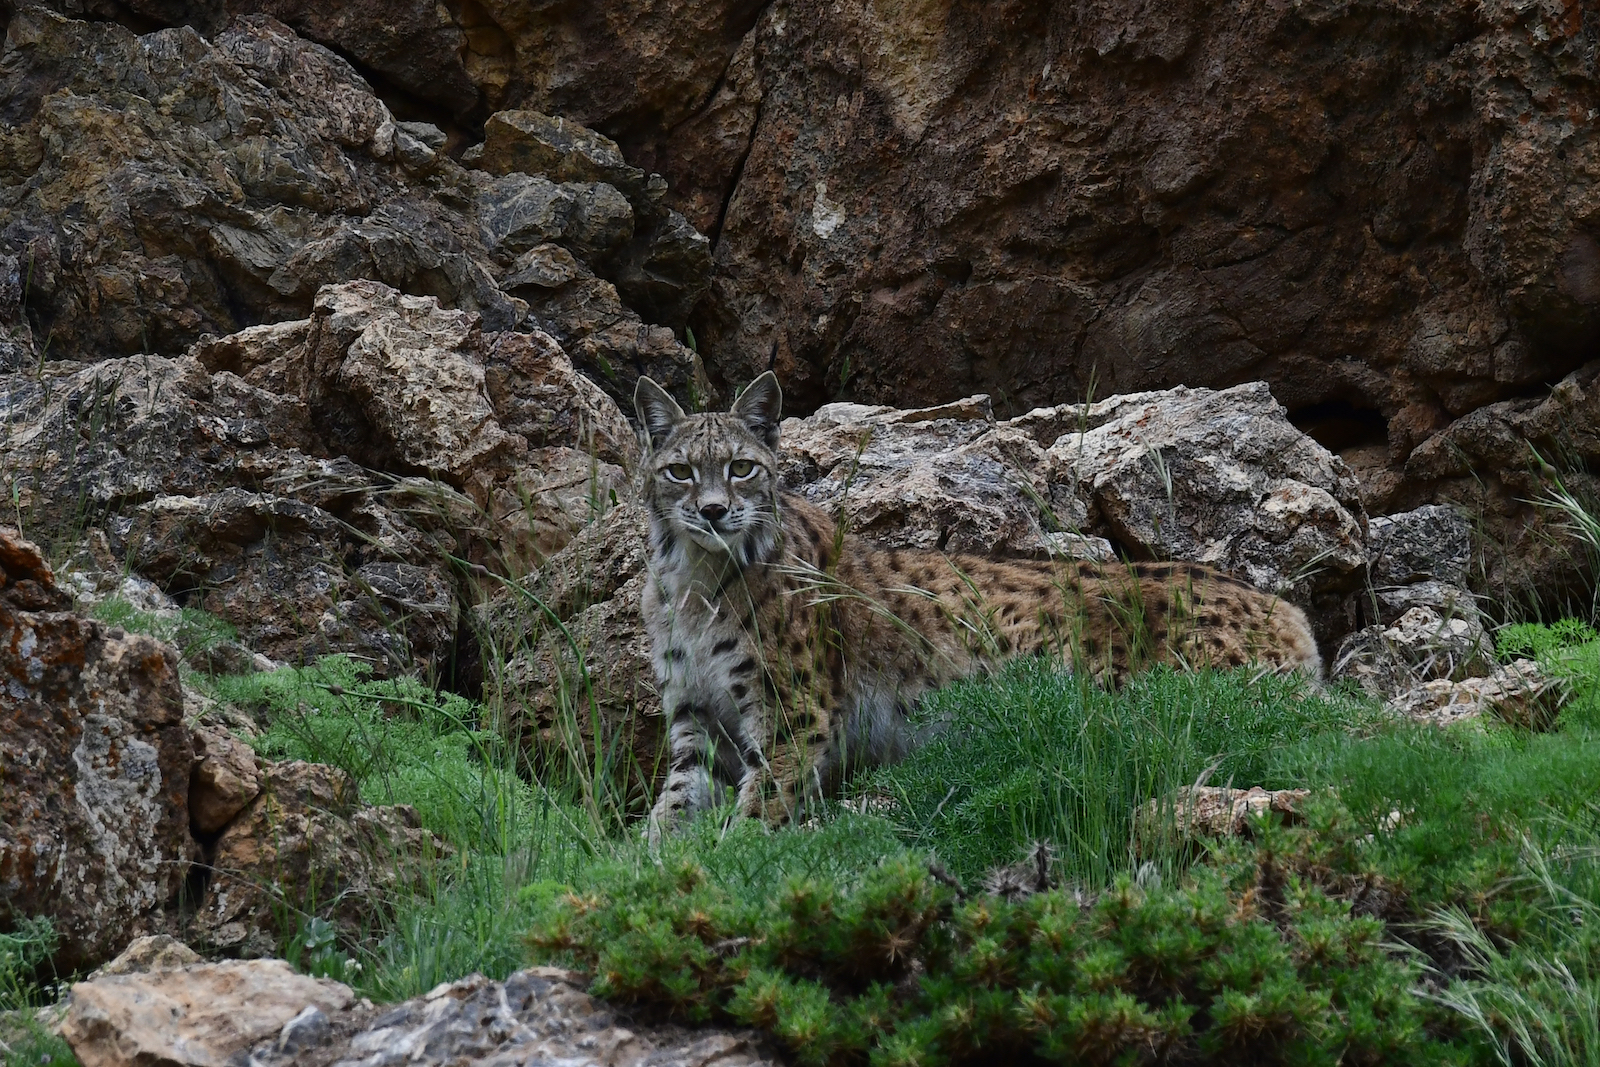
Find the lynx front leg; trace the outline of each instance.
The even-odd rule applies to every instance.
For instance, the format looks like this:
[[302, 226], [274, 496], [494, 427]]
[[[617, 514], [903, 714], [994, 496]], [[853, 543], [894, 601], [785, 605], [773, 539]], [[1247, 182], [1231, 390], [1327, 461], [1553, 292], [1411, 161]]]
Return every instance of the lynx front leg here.
[[741, 720], [741, 746], [746, 758], [737, 800], [739, 815], [759, 818], [774, 828], [790, 822], [802, 809], [806, 802], [820, 799], [833, 758], [827, 725], [830, 717], [821, 709], [787, 707], [781, 702], [768, 714], [745, 714]]
[[702, 713], [693, 706], [683, 706], [674, 715], [670, 731], [671, 750], [668, 776], [648, 818], [648, 838], [652, 851], [659, 848], [663, 834], [669, 832], [684, 816], [711, 807], [713, 795], [711, 765], [714, 758], [712, 736]]

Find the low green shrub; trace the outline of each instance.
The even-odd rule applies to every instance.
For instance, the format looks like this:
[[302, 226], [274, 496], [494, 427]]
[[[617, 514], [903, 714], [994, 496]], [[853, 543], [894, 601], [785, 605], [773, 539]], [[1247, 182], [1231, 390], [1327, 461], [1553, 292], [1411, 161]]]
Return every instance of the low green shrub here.
[[[733, 1022], [769, 1031], [803, 1064], [949, 1065], [1015, 1059], [1068, 1063], [1279, 1063], [1408, 1064], [1465, 1062], [1472, 1057], [1470, 1033], [1444, 1008], [1413, 994], [1422, 966], [1411, 956], [1387, 951], [1382, 921], [1357, 915], [1311, 880], [1277, 865], [1270, 847], [1225, 869], [1199, 868], [1183, 886], [1140, 885], [1126, 875], [1092, 900], [1055, 890], [1017, 903], [964, 895], [917, 853], [898, 850], [874, 865], [792, 878], [775, 893], [764, 879], [749, 891], [684, 853], [656, 865], [600, 864], [566, 890], [538, 887], [544, 903], [529, 939], [540, 956], [592, 972], [595, 993], [686, 1019]], [[825, 827], [818, 837], [849, 832]]]
[[1550, 624], [1522, 623], [1504, 627], [1497, 636], [1497, 651], [1502, 658], [1530, 657], [1536, 659], [1545, 671], [1566, 681], [1569, 686], [1568, 701], [1562, 715], [1564, 724], [1595, 730], [1600, 729], [1600, 632], [1582, 619], [1566, 618]]
[[1516, 872], [1526, 846], [1548, 855], [1600, 848], [1600, 813], [1594, 783], [1600, 780], [1600, 735], [1576, 727], [1549, 734], [1534, 734], [1505, 727], [1442, 730], [1432, 726], [1397, 725], [1365, 738], [1329, 735], [1283, 750], [1276, 759], [1276, 773], [1299, 780], [1325, 794], [1336, 794], [1342, 810], [1365, 841], [1366, 860], [1421, 912], [1438, 907], [1459, 906], [1497, 936], [1516, 938], [1525, 936], [1534, 917], [1524, 896], [1503, 891]]

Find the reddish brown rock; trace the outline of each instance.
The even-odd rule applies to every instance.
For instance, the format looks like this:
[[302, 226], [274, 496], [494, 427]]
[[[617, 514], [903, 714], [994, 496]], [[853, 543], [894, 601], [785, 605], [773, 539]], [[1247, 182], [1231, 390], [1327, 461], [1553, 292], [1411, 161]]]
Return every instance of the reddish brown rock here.
[[444, 842], [421, 828], [416, 811], [406, 806], [362, 807], [354, 781], [343, 771], [330, 766], [295, 761], [262, 765], [259, 795], [232, 820], [207, 853], [207, 888], [189, 931], [197, 944], [229, 955], [270, 956], [294, 929], [295, 916], [317, 916], [333, 922], [353, 938], [388, 904], [390, 892], [424, 878], [431, 863], [450, 851]]
[[221, 731], [201, 728], [194, 731], [195, 762], [191, 779], [188, 806], [191, 823], [197, 832], [207, 836], [222, 829], [260, 793], [260, 770], [254, 750], [244, 743]]
[[0, 527], [0, 924], [10, 915], [50, 917], [62, 941], [55, 965], [65, 971], [111, 959], [133, 936], [165, 928], [165, 909], [176, 901], [192, 851], [186, 807], [192, 756], [173, 649], [150, 638], [127, 634], [74, 614], [37, 548], [10, 528]]
[[[839, 397], [909, 405], [989, 391], [1011, 409], [1177, 384], [1222, 386], [1264, 377], [1287, 406], [1352, 444], [1384, 440], [1383, 420], [1414, 407], [1460, 414], [1573, 367], [1600, 331], [1599, 247], [1588, 235], [1600, 208], [1597, 55], [1600, 13], [1582, 4], [1287, 5], [1187, 2], [1159, 7], [1094, 3], [891, 6], [795, 0], [767, 7], [752, 33], [759, 116], [718, 236], [719, 281], [696, 331], [727, 382], [748, 381], [772, 358], [800, 406]], [[673, 180], [700, 162], [688, 155], [650, 163]]]

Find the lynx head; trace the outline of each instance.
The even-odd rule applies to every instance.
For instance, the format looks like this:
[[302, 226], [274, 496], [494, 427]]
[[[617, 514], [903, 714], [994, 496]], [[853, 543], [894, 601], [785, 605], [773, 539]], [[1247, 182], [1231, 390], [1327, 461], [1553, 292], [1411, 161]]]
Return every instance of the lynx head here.
[[647, 441], [644, 498], [651, 515], [654, 546], [658, 554], [672, 555], [686, 542], [706, 553], [729, 556], [741, 567], [767, 555], [776, 543], [779, 527], [777, 500], [779, 489], [777, 446], [782, 392], [775, 376], [769, 371], [747, 386], [727, 413], [687, 414], [652, 378], [640, 377], [635, 392], [635, 407]]

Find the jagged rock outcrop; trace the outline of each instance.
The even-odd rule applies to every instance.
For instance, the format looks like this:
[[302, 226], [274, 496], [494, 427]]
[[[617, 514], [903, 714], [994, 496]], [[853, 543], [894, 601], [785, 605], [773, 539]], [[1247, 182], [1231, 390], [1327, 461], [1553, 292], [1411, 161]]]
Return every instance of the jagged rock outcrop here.
[[0, 459], [30, 524], [60, 536], [101, 524], [111, 556], [189, 606], [204, 608], [235, 627], [250, 650], [296, 663], [325, 652], [350, 651], [386, 671], [441, 669], [456, 640], [460, 586], [449, 556], [517, 575], [554, 552], [625, 489], [637, 439], [613, 400], [576, 370], [558, 343], [541, 332], [483, 332], [478, 316], [360, 279], [322, 290], [308, 319], [256, 327], [199, 343], [182, 356], [111, 359], [86, 367], [54, 362], [46, 375], [0, 375]]
[[0, 527], [0, 920], [41, 915], [51, 919], [61, 942], [54, 964], [65, 972], [108, 960], [136, 937], [182, 927], [211, 951], [237, 955], [271, 955], [288, 933], [285, 916], [316, 916], [353, 941], [402, 887], [415, 885], [450, 848], [421, 827], [415, 810], [402, 806], [364, 806], [346, 772], [319, 764], [265, 761], [227, 732], [187, 722], [174, 648], [151, 637], [129, 634], [77, 614], [36, 547], [8, 527]]
[[[1062, 3], [882, 10], [874, 4], [793, 0], [770, 5], [751, 32], [758, 100], [748, 149], [719, 236], [717, 293], [698, 332], [730, 381], [764, 367], [776, 341], [779, 367], [803, 404], [839, 394], [898, 404], [933, 402], [983, 389], [1020, 407], [1179, 384], [1218, 386], [1264, 377], [1292, 411], [1338, 403], [1352, 433], [1365, 417], [1399, 460], [1444, 420], [1570, 369], [1600, 329], [1595, 240], [1600, 137], [1585, 116], [1600, 106], [1600, 12], [1580, 4], [1269, 5], [1250, 2], [1149, 5]], [[674, 179], [678, 160], [652, 164]]]
[[[659, 201], [661, 179], [630, 184], [633, 198], [602, 180], [565, 181], [514, 171], [467, 171], [444, 152], [439, 130], [398, 121], [349, 63], [266, 15], [248, 14], [215, 27], [209, 39], [186, 25], [139, 35], [113, 23], [78, 21], [26, 6], [10, 20], [0, 69], [0, 186], [14, 190], [0, 205], [0, 277], [0, 319], [8, 346], [0, 370], [48, 358], [86, 361], [142, 352], [174, 357], [204, 334], [228, 335], [250, 325], [305, 317], [320, 287], [357, 278], [380, 280], [409, 294], [437, 296], [447, 308], [477, 313], [491, 331], [541, 324], [588, 342], [573, 353], [623, 397], [641, 371], [684, 388], [701, 387], [697, 358], [662, 327], [649, 328], [617, 295], [638, 292], [648, 313], [682, 316], [708, 280], [708, 242]], [[590, 283], [587, 298], [526, 302], [508, 292], [518, 256], [542, 243], [567, 250]]]
[[[1576, 561], [1548, 548], [1529, 440], [1547, 457], [1567, 449], [1521, 419], [1560, 377], [1592, 359], [1600, 332], [1600, 11], [1575, 3], [1334, 3], [1277, 7], [1250, 0], [1189, 0], [1163, 6], [1070, 2], [893, 8], [857, 0], [653, 0], [598, 9], [513, 3], [341, 5], [337, 16], [296, 0], [51, 0], [67, 14], [176, 28], [136, 36], [113, 24], [64, 22], [25, 7], [10, 18], [10, 49], [0, 67], [0, 184], [20, 192], [0, 210], [0, 366], [148, 348], [170, 358], [201, 332], [302, 316], [319, 286], [363, 275], [483, 316], [491, 329], [534, 320], [619, 400], [640, 371], [707, 397], [683, 324], [691, 322], [720, 389], [776, 367], [798, 412], [840, 399], [917, 407], [986, 391], [1005, 415], [1109, 393], [1266, 380], [1300, 425], [1351, 462], [1373, 513], [1447, 500], [1467, 506], [1508, 556], [1486, 556], [1484, 578], [1499, 594], [1571, 583]], [[431, 115], [450, 130], [395, 119], [357, 69], [409, 118]], [[1513, 405], [1485, 418], [1515, 432], [1479, 441], [1484, 406]], [[79, 211], [92, 225], [60, 227], [57, 209]]]
[[1595, 359], [1560, 379], [1546, 394], [1495, 402], [1460, 416], [1418, 446], [1406, 459], [1404, 476], [1437, 501], [1446, 501], [1469, 514], [1482, 529], [1476, 541], [1483, 556], [1481, 584], [1497, 599], [1557, 602], [1596, 580], [1591, 553], [1566, 528], [1571, 518], [1557, 508], [1530, 503], [1548, 500], [1563, 488], [1579, 503], [1600, 500], [1600, 478], [1593, 473], [1600, 459], [1600, 362]]
[[110, 958], [134, 935], [164, 930], [195, 849], [189, 835], [186, 807], [192, 761], [175, 658], [169, 646], [76, 615], [35, 545], [0, 526], [0, 923], [8, 916], [50, 915], [61, 941], [55, 964], [64, 971]]

